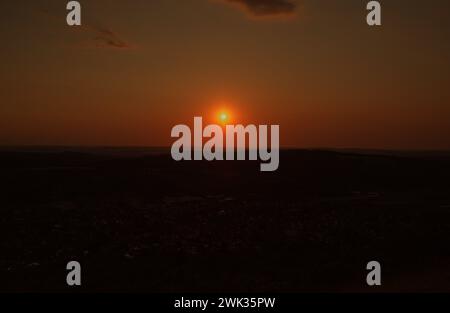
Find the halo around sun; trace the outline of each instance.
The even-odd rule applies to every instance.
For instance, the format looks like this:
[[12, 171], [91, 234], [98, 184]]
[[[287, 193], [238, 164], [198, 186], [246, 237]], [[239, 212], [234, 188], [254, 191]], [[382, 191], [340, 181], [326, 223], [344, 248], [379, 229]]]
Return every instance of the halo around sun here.
[[220, 122], [223, 123], [227, 123], [229, 120], [229, 116], [227, 112], [220, 112], [219, 117]]
[[230, 103], [231, 102], [223, 102], [216, 105], [215, 104], [215, 108], [212, 111], [210, 116], [212, 124], [217, 124], [223, 126], [234, 124], [238, 122], [238, 116], [240, 116], [236, 110], [236, 109], [235, 105]]

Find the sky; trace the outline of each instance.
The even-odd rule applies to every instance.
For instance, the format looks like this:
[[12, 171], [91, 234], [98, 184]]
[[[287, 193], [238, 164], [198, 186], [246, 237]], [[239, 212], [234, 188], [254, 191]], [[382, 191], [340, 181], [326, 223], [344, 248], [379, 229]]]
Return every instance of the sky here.
[[203, 116], [205, 121], [213, 123], [215, 114], [224, 107], [236, 124], [280, 124], [280, 142], [283, 147], [313, 148], [317, 147], [383, 149], [450, 149], [450, 9], [450, 2], [442, 0], [406, 0], [382, 1], [382, 26], [373, 28], [366, 24], [366, 0], [82, 0], [82, 27], [69, 27], [66, 23], [66, 0], [16, 0], [0, 2], [0, 35], [2, 39], [0, 74], [0, 145], [167, 146], [173, 142], [169, 131], [177, 124], [192, 124], [194, 116]]

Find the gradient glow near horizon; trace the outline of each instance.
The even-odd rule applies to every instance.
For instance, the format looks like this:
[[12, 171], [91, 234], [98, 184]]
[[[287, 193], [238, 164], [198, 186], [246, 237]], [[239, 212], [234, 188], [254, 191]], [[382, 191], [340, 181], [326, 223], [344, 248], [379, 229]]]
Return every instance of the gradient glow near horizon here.
[[66, 26], [66, 1], [47, 0], [1, 2], [0, 31], [2, 39], [0, 81], [0, 145], [66, 145], [167, 146], [171, 145], [170, 130], [176, 124], [189, 123], [194, 116], [203, 116], [207, 123], [216, 122], [225, 102], [227, 110], [222, 112], [236, 124], [279, 124], [283, 129], [281, 147], [344, 147], [400, 149], [450, 149], [450, 32], [450, 2], [441, 0], [424, 1], [414, 0], [383, 1], [383, 26], [375, 29], [366, 25], [366, 1], [356, 0], [337, 1], [323, 0], [284, 1], [291, 5], [260, 11], [245, 4], [253, 1], [199, 0], [129, 0], [82, 0], [83, 27], [73, 28]]

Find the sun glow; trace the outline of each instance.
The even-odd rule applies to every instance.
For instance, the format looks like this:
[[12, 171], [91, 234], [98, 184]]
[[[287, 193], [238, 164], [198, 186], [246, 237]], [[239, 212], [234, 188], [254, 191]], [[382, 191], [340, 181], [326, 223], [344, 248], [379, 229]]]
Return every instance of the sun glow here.
[[227, 123], [229, 118], [228, 114], [225, 112], [221, 112], [219, 116], [219, 120], [223, 123]]
[[215, 104], [210, 112], [208, 120], [210, 123], [219, 125], [223, 127], [227, 125], [238, 124], [242, 123], [242, 115], [240, 110], [235, 102], [225, 101], [220, 101]]
[[216, 119], [218, 122], [218, 124], [225, 125], [230, 124], [231, 120], [231, 116], [229, 111], [227, 110], [222, 109], [216, 113]]

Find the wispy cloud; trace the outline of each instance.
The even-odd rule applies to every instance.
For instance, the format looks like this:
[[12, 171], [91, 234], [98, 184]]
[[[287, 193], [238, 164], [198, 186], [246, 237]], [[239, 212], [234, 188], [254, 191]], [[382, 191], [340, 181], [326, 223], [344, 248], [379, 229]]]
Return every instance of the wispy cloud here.
[[133, 47], [114, 32], [109, 29], [105, 28], [96, 27], [88, 26], [93, 33], [93, 40], [96, 42], [97, 46], [115, 49], [129, 49]]
[[296, 14], [297, 5], [294, 1], [290, 0], [223, 0], [223, 1], [237, 6], [246, 11], [250, 16], [258, 18], [264, 18], [281, 17], [292, 16]]
[[[83, 47], [98, 48], [121, 49], [119, 50], [131, 49], [135, 47], [116, 32], [109, 27], [106, 27], [91, 17], [87, 17], [84, 14], [81, 26], [74, 26], [70, 28], [85, 37], [78, 45]], [[36, 2], [36, 9], [40, 12], [51, 18], [53, 22], [59, 25], [64, 21], [61, 18], [60, 3], [57, 4], [55, 0], [47, 0], [37, 4]]]

